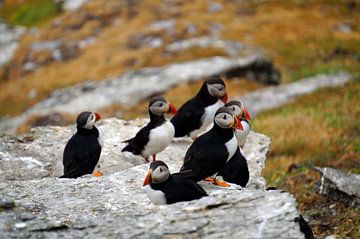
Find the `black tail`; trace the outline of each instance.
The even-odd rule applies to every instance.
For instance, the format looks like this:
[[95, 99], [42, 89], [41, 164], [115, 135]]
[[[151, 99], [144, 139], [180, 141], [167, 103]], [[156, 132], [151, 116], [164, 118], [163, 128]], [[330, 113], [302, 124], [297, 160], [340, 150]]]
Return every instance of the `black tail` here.
[[126, 151], [129, 152], [134, 153], [135, 151], [135, 149], [130, 145], [128, 145], [124, 147], [121, 151], [122, 152]]

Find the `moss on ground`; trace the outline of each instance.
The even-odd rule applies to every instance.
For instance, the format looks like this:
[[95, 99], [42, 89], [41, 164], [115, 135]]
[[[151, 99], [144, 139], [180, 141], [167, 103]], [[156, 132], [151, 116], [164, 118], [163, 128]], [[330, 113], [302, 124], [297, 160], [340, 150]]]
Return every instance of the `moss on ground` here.
[[7, 21], [9, 23], [15, 25], [32, 26], [43, 22], [51, 19], [59, 13], [61, 9], [59, 4], [55, 3], [55, 1], [51, 0], [30, 0], [24, 1], [20, 0], [10, 1], [5, 1], [0, 9], [0, 17]]

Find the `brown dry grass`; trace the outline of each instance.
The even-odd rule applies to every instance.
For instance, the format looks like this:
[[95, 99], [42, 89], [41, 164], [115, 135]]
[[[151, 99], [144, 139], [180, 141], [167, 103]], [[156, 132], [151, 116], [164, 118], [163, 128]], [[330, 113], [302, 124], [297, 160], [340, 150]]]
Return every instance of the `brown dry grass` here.
[[[296, 101], [285, 106], [262, 114], [254, 120], [253, 125], [254, 129], [268, 135], [272, 138], [272, 151], [267, 162], [264, 174], [267, 179], [268, 185], [282, 188], [294, 194], [299, 203], [299, 207], [303, 214], [309, 217], [317, 237], [324, 237], [330, 234], [335, 234], [341, 237], [359, 238], [360, 233], [357, 229], [360, 225], [359, 209], [352, 209], [345, 204], [320, 195], [315, 190], [315, 184], [320, 178], [319, 174], [313, 171], [312, 166], [333, 167], [347, 172], [360, 173], [360, 123], [359, 119], [360, 113], [359, 95], [360, 89], [360, 79], [354, 80], [356, 81], [338, 89], [325, 89], [314, 94], [301, 97]], [[334, 210], [330, 210], [329, 205], [336, 205]]]
[[[360, 22], [359, 14], [347, 8], [347, 1], [341, 1], [328, 3], [321, 1], [306, 2], [298, 1], [291, 2], [285, 1], [260, 2], [256, 4], [252, 2], [223, 2], [225, 10], [214, 13], [208, 13], [206, 1], [178, 2], [178, 9], [174, 10], [164, 3], [157, 0], [142, 2], [135, 7], [127, 6], [122, 1], [112, 1], [94, 0], [85, 5], [84, 9], [75, 14], [65, 13], [58, 16], [54, 22], [45, 23], [39, 27], [42, 34], [38, 35], [27, 34], [22, 40], [13, 62], [9, 66], [7, 81], [0, 81], [0, 115], [16, 115], [40, 100], [46, 98], [53, 90], [77, 83], [89, 80], [99, 80], [118, 75], [126, 71], [146, 66], [154, 66], [203, 57], [218, 55], [224, 55], [223, 51], [213, 50], [192, 49], [181, 54], [176, 54], [169, 56], [163, 55], [163, 49], [153, 49], [146, 47], [135, 49], [129, 49], [127, 45], [131, 35], [138, 33], [149, 34], [149, 24], [159, 19], [176, 18], [177, 22], [172, 37], [162, 31], [155, 33], [161, 35], [166, 43], [178, 39], [190, 37], [185, 28], [190, 23], [196, 24], [198, 30], [194, 37], [210, 34], [212, 24], [216, 22], [222, 24], [224, 29], [221, 35], [225, 38], [265, 47], [269, 55], [282, 70], [285, 81], [291, 81], [310, 74], [343, 68], [354, 69], [359, 63], [352, 58], [331, 61], [327, 64], [320, 64], [319, 60], [327, 57], [337, 47], [349, 48], [353, 51], [360, 50], [359, 43], [360, 35], [359, 31], [355, 30], [347, 34], [337, 33], [334, 29], [336, 25], [345, 21], [350, 23], [354, 26]], [[82, 50], [77, 57], [64, 62], [53, 62], [31, 73], [25, 74], [21, 73], [21, 64], [25, 62], [31, 42], [62, 38], [66, 41], [80, 40], [92, 34], [100, 24], [104, 30], [97, 34], [96, 43]], [[33, 89], [37, 89], [37, 95], [33, 100], [28, 100], [28, 94]], [[134, 12], [133, 16], [129, 18], [129, 12]]]

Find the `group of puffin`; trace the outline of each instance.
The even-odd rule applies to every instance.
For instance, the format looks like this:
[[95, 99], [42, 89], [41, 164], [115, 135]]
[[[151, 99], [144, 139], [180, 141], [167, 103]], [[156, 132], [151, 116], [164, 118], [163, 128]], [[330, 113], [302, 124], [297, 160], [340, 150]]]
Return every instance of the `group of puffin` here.
[[[249, 172], [246, 158], [242, 149], [251, 128], [250, 123], [250, 116], [243, 104], [239, 101], [233, 101], [227, 102], [228, 96], [225, 83], [220, 76], [214, 76], [205, 80], [199, 92], [177, 110], [174, 106], [162, 97], [155, 97], [150, 100], [148, 109], [150, 118], [149, 123], [138, 131], [133, 138], [123, 141], [126, 145], [121, 152], [130, 152], [135, 155], [141, 155], [147, 163], [152, 156], [149, 170], [143, 184], [150, 200], [155, 204], [167, 204], [198, 199], [207, 195], [206, 191], [196, 183], [202, 180], [206, 180], [220, 186], [230, 186], [227, 182], [237, 184], [245, 187], [249, 179]], [[66, 144], [63, 155], [64, 174], [61, 178], [76, 178], [88, 174], [92, 174], [96, 176], [102, 176], [101, 172], [94, 170], [100, 158], [102, 146], [101, 134], [94, 124], [100, 119], [99, 113], [83, 112], [76, 119], [77, 131]], [[183, 137], [190, 136], [193, 140], [184, 157], [183, 165], [177, 173], [171, 174], [167, 165], [161, 161], [156, 161], [156, 154], [162, 151], [170, 144], [174, 137]], [[170, 121], [165, 118], [165, 114], [175, 114]], [[218, 180], [220, 175], [224, 181]]]

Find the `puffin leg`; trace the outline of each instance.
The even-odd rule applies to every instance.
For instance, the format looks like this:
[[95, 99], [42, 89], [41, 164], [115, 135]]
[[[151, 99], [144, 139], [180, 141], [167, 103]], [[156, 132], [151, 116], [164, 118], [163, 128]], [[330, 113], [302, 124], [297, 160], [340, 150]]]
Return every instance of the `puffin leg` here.
[[103, 173], [97, 170], [93, 171], [92, 175], [96, 177], [104, 176], [103, 175]]
[[147, 163], [151, 162], [147, 159], [149, 158], [144, 158], [144, 159], [146, 162]]
[[152, 158], [153, 156], [153, 161], [156, 161], [156, 154], [153, 154]]

